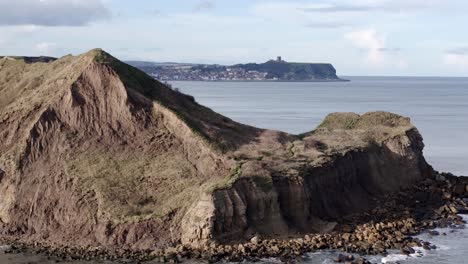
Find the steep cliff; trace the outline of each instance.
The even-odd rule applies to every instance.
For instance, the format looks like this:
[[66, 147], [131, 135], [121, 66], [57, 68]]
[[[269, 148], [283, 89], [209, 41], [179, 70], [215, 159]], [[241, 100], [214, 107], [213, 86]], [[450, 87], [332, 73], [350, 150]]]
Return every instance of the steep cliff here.
[[326, 80], [340, 80], [336, 74], [336, 70], [331, 63], [297, 63], [291, 62], [271, 60], [261, 64], [253, 63], [232, 65], [232, 68], [240, 68], [249, 71], [256, 71], [263, 72], [267, 74], [265, 78], [270, 80], [274, 79], [286, 81], [303, 81]]
[[[211, 194], [204, 197], [190, 210], [183, 222], [183, 242], [198, 245], [214, 240], [222, 242], [247, 239], [255, 235], [270, 236], [280, 236], [314, 232], [326, 232], [333, 229], [335, 221], [344, 216], [368, 210], [375, 206], [373, 198], [400, 190], [433, 175], [433, 170], [425, 161], [422, 153], [423, 145], [421, 136], [406, 118], [383, 112], [374, 112], [360, 116], [352, 113], [330, 114], [316, 130], [295, 139], [290, 139], [280, 133], [266, 132], [258, 143], [243, 147], [235, 152], [241, 172], [221, 186], [216, 186]], [[271, 144], [274, 137], [277, 141], [277, 147]]]
[[5, 172], [0, 183], [0, 214], [1, 232], [8, 235], [23, 236], [29, 239], [81, 245], [92, 244], [138, 248], [153, 247], [157, 244], [179, 239], [178, 223], [184, 214], [183, 208], [196, 199], [203, 183], [223, 177], [229, 172], [229, 161], [217, 153], [221, 150], [236, 147], [228, 144], [241, 144], [255, 134], [255, 129], [237, 124], [194, 102], [193, 98], [173, 91], [137, 70], [121, 63], [103, 51], [95, 50], [77, 57], [65, 57], [49, 64], [41, 63], [28, 64], [21, 60], [4, 59], [0, 61], [0, 86], [2, 97], [0, 107], [0, 168]]
[[180, 242], [197, 246], [213, 241], [223, 242], [246, 239], [255, 234], [266, 236], [281, 236], [313, 231], [322, 232], [332, 229], [337, 218], [374, 207], [372, 197], [400, 190], [430, 175], [432, 171], [422, 156], [422, 138], [407, 119], [390, 113], [378, 112], [359, 115], [346, 113], [329, 115], [315, 131], [301, 135], [259, 129], [239, 124], [196, 103], [194, 98], [172, 90], [138, 70], [119, 61], [101, 50], [94, 50], [79, 56], [68, 56], [46, 63], [7, 58], [0, 60], [0, 234], [25, 240], [76, 246], [102, 246], [106, 248], [152, 249]]

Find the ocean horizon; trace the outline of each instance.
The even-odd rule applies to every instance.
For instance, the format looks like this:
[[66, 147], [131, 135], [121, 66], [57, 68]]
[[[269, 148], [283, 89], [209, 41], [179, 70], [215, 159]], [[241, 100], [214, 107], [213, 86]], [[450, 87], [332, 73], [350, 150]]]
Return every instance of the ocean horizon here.
[[194, 96], [196, 101], [238, 122], [258, 127], [279, 130], [294, 134], [298, 134], [313, 130], [331, 112], [350, 112], [363, 113], [371, 111], [387, 111], [409, 117], [423, 137], [425, 145], [424, 154], [430, 164], [437, 170], [443, 172], [450, 172], [456, 175], [468, 175], [468, 149], [459, 146], [468, 146], [468, 139], [465, 135], [468, 130], [468, 77], [370, 77], [344, 76], [351, 78], [351, 82], [201, 82], [170, 82], [174, 88], [180, 89], [184, 93]]

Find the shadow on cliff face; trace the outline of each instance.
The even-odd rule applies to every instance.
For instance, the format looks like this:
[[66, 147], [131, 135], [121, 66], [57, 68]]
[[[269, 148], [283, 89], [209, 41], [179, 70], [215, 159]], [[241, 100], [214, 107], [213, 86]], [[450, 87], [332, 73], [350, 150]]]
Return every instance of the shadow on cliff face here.
[[201, 105], [196, 102], [193, 96], [184, 94], [154, 79], [138, 69], [119, 61], [108, 54], [101, 51], [99, 62], [110, 65], [117, 73], [121, 78], [127, 88], [136, 91], [148, 99], [159, 103], [171, 110], [195, 132], [207, 140], [211, 144], [223, 152], [236, 149], [253, 141], [259, 136], [262, 130], [254, 127], [241, 124], [234, 121], [213, 111], [207, 107]]
[[354, 214], [338, 219], [339, 225], [338, 230], [344, 231], [359, 224], [368, 223], [374, 223], [394, 221], [400, 221], [406, 219], [415, 219], [421, 226], [426, 228], [447, 227], [452, 224], [450, 220], [459, 213], [464, 214], [468, 213], [466, 199], [468, 196], [468, 190], [466, 189], [468, 185], [468, 177], [456, 177], [452, 175], [443, 173], [435, 175], [419, 182], [412, 187], [403, 189], [397, 193], [376, 197], [375, 200], [376, 207], [363, 214]]
[[[306, 169], [301, 174], [301, 178], [293, 179], [279, 175], [273, 177], [275, 187], [278, 191], [281, 210], [289, 226], [302, 233], [306, 232], [321, 231], [315, 229], [315, 220], [319, 219], [330, 222], [336, 222], [350, 214], [366, 212], [377, 206], [379, 197], [401, 191], [406, 187], [423, 180], [432, 175], [432, 169], [425, 161], [421, 154], [410, 158], [399, 153], [395, 153], [384, 144], [382, 147], [367, 151], [352, 151], [326, 165]], [[414, 153], [421, 153], [421, 149], [416, 149]]]
[[[220, 241], [235, 241], [248, 239], [255, 234], [268, 237], [283, 236], [317, 232], [330, 232], [333, 228], [333, 224], [352, 214], [369, 212], [379, 206], [379, 198], [396, 193], [434, 176], [434, 171], [426, 162], [422, 154], [422, 139], [416, 129], [410, 129], [400, 135], [391, 137], [380, 143], [375, 143], [368, 147], [351, 150], [333, 155], [328, 162], [317, 165], [310, 165], [306, 163], [287, 167], [283, 170], [270, 169], [271, 176], [239, 178], [231, 187], [218, 190], [213, 193], [214, 212], [213, 239]], [[256, 173], [260, 173], [260, 166]]]
[[423, 145], [421, 136], [414, 129], [405, 133], [412, 144], [403, 148], [399, 139], [389, 139], [380, 146], [376, 144], [365, 151], [351, 151], [341, 158], [333, 161], [331, 165], [314, 168], [306, 171], [306, 181], [310, 190], [318, 190], [312, 193], [310, 211], [322, 219], [335, 221], [344, 216], [354, 213], [364, 212], [377, 205], [374, 200], [380, 196], [397, 192], [427, 178], [431, 177], [434, 173], [432, 168], [426, 162], [422, 154]]

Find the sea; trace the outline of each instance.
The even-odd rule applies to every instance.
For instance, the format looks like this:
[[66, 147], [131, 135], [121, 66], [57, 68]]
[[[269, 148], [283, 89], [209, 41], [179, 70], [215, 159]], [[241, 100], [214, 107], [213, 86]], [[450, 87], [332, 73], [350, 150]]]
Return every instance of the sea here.
[[[279, 130], [295, 134], [311, 131], [319, 125], [326, 115], [333, 112], [349, 112], [364, 113], [370, 111], [388, 111], [409, 117], [422, 135], [425, 143], [424, 154], [428, 162], [438, 171], [468, 176], [468, 78], [422, 77], [367, 77], [343, 76], [351, 82], [171, 82], [172, 86], [187, 94], [194, 96], [197, 102], [210, 108], [239, 122], [263, 128]], [[446, 236], [433, 236], [421, 233], [420, 238], [431, 242], [437, 246], [437, 250], [427, 251], [421, 248], [416, 248], [416, 253], [410, 256], [401, 255], [398, 251], [390, 252], [389, 256], [367, 256], [374, 263], [417, 263], [421, 264], [450, 263], [468, 263], [468, 229], [439, 229], [440, 233], [446, 233]], [[55, 263], [42, 256], [27, 254], [10, 255], [1, 253], [9, 246], [0, 246], [0, 263], [24, 264], [29, 263]], [[333, 258], [339, 252], [331, 251], [318, 251], [306, 255], [303, 262], [308, 264], [333, 263]], [[279, 260], [269, 259], [262, 263], [275, 263]], [[95, 262], [65, 262], [73, 264]], [[468, 216], [463, 216], [466, 221]], [[107, 264], [111, 262], [100, 262]]]

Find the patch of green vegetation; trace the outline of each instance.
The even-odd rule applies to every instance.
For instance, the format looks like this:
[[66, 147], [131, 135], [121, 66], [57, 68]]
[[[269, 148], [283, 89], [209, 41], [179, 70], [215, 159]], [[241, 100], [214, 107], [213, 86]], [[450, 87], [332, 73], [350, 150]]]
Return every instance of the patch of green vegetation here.
[[126, 86], [137, 91], [150, 98], [157, 101], [161, 100], [161, 92], [159, 88], [164, 85], [158, 83], [152, 78], [145, 73], [136, 68], [122, 62], [115, 58], [111, 55], [104, 51], [100, 49], [93, 49], [84, 55], [92, 57], [95, 62], [102, 64], [108, 65], [114, 70], [116, 71], [119, 76]]
[[409, 119], [399, 116], [399, 115], [387, 112], [380, 111], [378, 112], [371, 112], [361, 115], [353, 113], [333, 113], [328, 115], [324, 120], [317, 128], [328, 128], [329, 130], [338, 129], [344, 129], [348, 130], [355, 129], [372, 129], [376, 127], [386, 127], [411, 126]]
[[344, 129], [348, 130], [356, 128], [357, 125], [359, 121], [360, 117], [358, 114], [352, 113], [333, 113], [328, 115], [318, 127], [319, 128], [326, 128], [330, 130], [339, 129]]
[[243, 163], [238, 163], [240, 164], [237, 164], [235, 168], [231, 171], [231, 178], [237, 178], [241, 176], [242, 174], [242, 167]]
[[243, 162], [239, 162], [241, 163], [236, 164], [236, 166], [232, 168], [230, 174], [220, 181], [217, 182], [211, 185], [206, 189], [206, 193], [210, 194], [217, 190], [228, 188], [232, 186], [242, 175], [242, 168]]
[[261, 188], [264, 192], [268, 192], [272, 190], [273, 186], [273, 182], [271, 177], [254, 176], [252, 179], [257, 187]]
[[344, 125], [345, 130], [346, 129], [354, 129], [356, 126], [358, 120], [354, 119], [347, 119]]
[[302, 133], [297, 135], [298, 139], [302, 140], [306, 137], [312, 135], [315, 131], [314, 129], [313, 131]]
[[410, 126], [411, 124], [409, 119], [393, 113], [387, 112], [380, 111], [376, 112], [372, 112], [368, 113], [362, 115], [359, 121], [359, 128], [371, 128], [377, 126], [393, 127], [404, 126]]
[[270, 157], [274, 155], [273, 154], [272, 152], [264, 151], [259, 152], [264, 156], [266, 157]]
[[[112, 215], [116, 222], [137, 221], [157, 217], [162, 217], [175, 210], [186, 207], [191, 204], [197, 195], [201, 180], [196, 178], [189, 178], [185, 176], [193, 173], [191, 164], [182, 158], [170, 153], [159, 155], [146, 155], [142, 156], [130, 154], [110, 155], [104, 150], [100, 151], [88, 151], [67, 162], [67, 171], [77, 179], [77, 188], [84, 194], [94, 192], [99, 197], [102, 210]], [[153, 175], [156, 170], [158, 175]]]
[[293, 142], [289, 145], [288, 149], [288, 153], [290, 157], [293, 157], [295, 154], [294, 149], [295, 145]]

